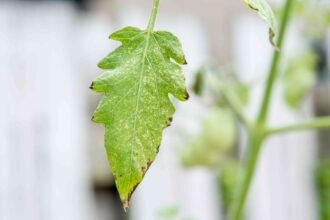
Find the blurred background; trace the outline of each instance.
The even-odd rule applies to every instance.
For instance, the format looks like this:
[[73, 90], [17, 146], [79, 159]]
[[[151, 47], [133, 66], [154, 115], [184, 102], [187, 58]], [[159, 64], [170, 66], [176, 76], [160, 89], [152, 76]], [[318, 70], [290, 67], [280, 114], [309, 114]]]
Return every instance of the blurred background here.
[[[268, 41], [267, 25], [240, 1], [212, 0], [162, 0], [155, 29], [168, 30], [180, 38], [189, 64], [184, 70], [191, 97], [186, 103], [175, 103], [177, 110], [171, 127], [165, 130], [159, 155], [133, 196], [130, 210], [125, 214], [118, 196], [107, 160], [103, 142], [104, 127], [92, 123], [90, 118], [101, 97], [89, 90], [90, 83], [103, 72], [96, 67], [97, 62], [120, 44], [106, 39], [109, 34], [127, 25], [146, 28], [153, 0], [0, 0], [0, 220], [212, 220], [225, 219], [239, 163], [246, 141], [246, 134], [236, 121], [218, 89], [225, 84], [238, 94], [248, 115], [253, 118], [258, 108], [267, 71], [273, 49]], [[247, 206], [246, 220], [330, 220], [330, 129], [317, 132], [307, 131], [270, 138], [266, 143], [261, 156]], [[284, 48], [280, 76], [273, 99], [270, 118], [272, 126], [304, 121], [312, 117], [330, 115], [330, 87], [329, 74], [330, 52], [330, 0], [296, 0], [297, 3]], [[270, 1], [279, 19], [282, 0]]]

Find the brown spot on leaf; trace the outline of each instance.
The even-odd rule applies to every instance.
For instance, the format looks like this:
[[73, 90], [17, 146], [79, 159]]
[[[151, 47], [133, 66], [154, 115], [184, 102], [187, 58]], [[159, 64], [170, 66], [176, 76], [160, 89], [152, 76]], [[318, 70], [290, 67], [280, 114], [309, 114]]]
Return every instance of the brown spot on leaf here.
[[93, 89], [94, 85], [94, 83], [93, 81], [89, 88], [93, 90], [94, 88]]
[[129, 203], [130, 197], [128, 200], [124, 201], [122, 201], [124, 210], [126, 214], [128, 207], [129, 209]]
[[183, 57], [183, 61], [184, 59], [183, 65], [187, 65], [188, 64], [186, 59], [184, 55]]
[[144, 165], [141, 169], [141, 171], [143, 174], [147, 171], [147, 167], [144, 167]]
[[[127, 212], [127, 211], [129, 207], [129, 203], [132, 195], [136, 189], [140, 184], [141, 182], [137, 184], [136, 184], [133, 188], [131, 192], [128, 193], [128, 196], [126, 200], [122, 200], [123, 207], [125, 212]], [[143, 179], [146, 173], [150, 167], [153, 161], [148, 161], [146, 166], [144, 166], [141, 168], [142, 174], [142, 179]], [[159, 146], [158, 147], [159, 149]]]
[[189, 94], [186, 90], [185, 95], [185, 100], [188, 100], [190, 96], [189, 95]]
[[260, 9], [256, 8], [250, 4], [248, 4], [248, 7], [253, 10], [257, 12], [260, 11], [258, 10]]
[[[167, 125], [167, 127], [171, 126], [171, 124], [173, 120], [173, 118], [171, 116], [168, 120]], [[158, 145], [158, 147], [159, 147], [159, 146]]]

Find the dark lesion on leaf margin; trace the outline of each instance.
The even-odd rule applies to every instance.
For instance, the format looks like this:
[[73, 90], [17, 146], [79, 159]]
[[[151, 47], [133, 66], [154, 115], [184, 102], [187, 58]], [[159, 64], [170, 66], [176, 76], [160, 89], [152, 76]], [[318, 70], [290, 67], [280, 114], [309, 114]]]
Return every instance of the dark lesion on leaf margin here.
[[185, 92], [185, 100], [188, 100], [190, 97], [189, 93], [186, 91]]
[[249, 8], [257, 12], [260, 10], [257, 8], [256, 8], [250, 4], [247, 4]]
[[[132, 191], [128, 194], [127, 200], [122, 200], [123, 205], [125, 212], [126, 212], [129, 207], [129, 203], [131, 199], [132, 195], [135, 191], [138, 186], [139, 186], [142, 181], [141, 182], [134, 186]], [[146, 166], [142, 166], [141, 168], [142, 176], [142, 180], [149, 169], [153, 161], [148, 161]], [[173, 121], [173, 117], [169, 117], [167, 121], [167, 127], [169, 127], [170, 126], [172, 121]], [[156, 152], [157, 154], [159, 153], [160, 145], [157, 148]], [[189, 95], [187, 91], [186, 93], [186, 99], [190, 98], [189, 97]]]
[[184, 59], [183, 65], [187, 65], [188, 63], [184, 55], [183, 57], [183, 61]]
[[[167, 122], [167, 127], [171, 126], [171, 124], [173, 120], [173, 119], [174, 118], [170, 117]], [[159, 149], [159, 146], [158, 147]]]
[[[142, 181], [141, 182], [134, 186], [131, 192], [129, 192], [126, 202], [125, 200], [122, 201], [125, 212], [126, 212], [129, 207], [129, 203], [131, 199], [132, 194], [134, 193], [136, 189], [140, 184]], [[144, 166], [141, 168], [142, 176], [142, 180], [149, 169], [151, 165], [154, 162], [152, 161], [148, 161], [146, 166]], [[159, 151], [159, 147], [161, 146], [158, 146], [157, 149], [157, 154]]]
[[89, 88], [92, 90], [95, 88], [93, 88], [94, 86], [94, 82], [92, 82]]

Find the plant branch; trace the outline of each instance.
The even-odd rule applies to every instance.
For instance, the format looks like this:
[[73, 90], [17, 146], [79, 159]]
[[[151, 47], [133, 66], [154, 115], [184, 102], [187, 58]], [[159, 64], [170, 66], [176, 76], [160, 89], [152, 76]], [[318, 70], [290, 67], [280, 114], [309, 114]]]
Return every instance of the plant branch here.
[[[249, 144], [246, 150], [246, 159], [243, 165], [243, 172], [241, 177], [238, 183], [238, 189], [237, 193], [234, 198], [230, 215], [230, 220], [241, 220], [244, 210], [244, 208], [249, 191], [256, 168], [259, 155], [265, 135], [265, 126], [269, 110], [269, 106], [274, 84], [278, 74], [278, 67], [281, 55], [279, 51], [275, 49], [274, 52], [265, 90], [259, 114], [255, 125], [251, 129]], [[279, 34], [277, 42], [277, 46], [281, 48], [283, 44], [292, 8], [294, 0], [286, 0], [284, 7], [282, 16], [281, 21]]]
[[[221, 92], [226, 102], [227, 102], [231, 109], [241, 122], [248, 127], [249, 127], [249, 121], [246, 117], [242, 110], [243, 109], [243, 105], [242, 105], [240, 100], [236, 93], [234, 92], [233, 91], [231, 87], [226, 85], [225, 81], [222, 76], [220, 79], [210, 74], [210, 77], [213, 82], [216, 82], [216, 89]], [[217, 70], [219, 69], [215, 67], [215, 71], [221, 76], [221, 71]]]
[[239, 220], [242, 218], [245, 202], [251, 185], [258, 159], [258, 157], [262, 144], [263, 140], [263, 136], [259, 129], [255, 128], [251, 130], [251, 136], [249, 144], [247, 150], [246, 155], [247, 153], [246, 159], [243, 165], [243, 169], [237, 186], [237, 193], [233, 200], [233, 202], [230, 213], [229, 219], [234, 220]]
[[150, 34], [153, 30], [155, 25], [156, 18], [158, 13], [159, 3], [160, 5], [160, 0], [154, 0], [153, 2], [153, 6], [151, 15], [149, 21], [149, 23], [147, 29]]
[[[258, 123], [263, 124], [264, 124], [267, 119], [268, 114], [269, 110], [269, 106], [273, 89], [275, 80], [276, 80], [278, 73], [278, 69], [279, 63], [281, 56], [282, 53], [278, 50], [275, 49], [273, 53], [272, 63], [270, 68], [266, 86], [265, 89], [263, 98], [260, 110], [258, 117]], [[286, 0], [281, 20], [280, 28], [277, 43], [278, 48], [282, 48], [285, 36], [291, 13], [294, 0]]]
[[220, 85], [219, 88], [225, 99], [227, 103], [228, 103], [232, 110], [243, 124], [245, 124], [248, 128], [250, 123], [244, 114], [242, 110], [242, 106], [240, 103], [240, 101], [236, 94], [235, 94], [229, 89], [224, 85]]
[[330, 128], [330, 117], [319, 117], [321, 118], [317, 118], [310, 121], [298, 124], [290, 125], [282, 127], [269, 129], [267, 132], [267, 136], [268, 135], [283, 133], [297, 131], [302, 130], [319, 129], [323, 129]]

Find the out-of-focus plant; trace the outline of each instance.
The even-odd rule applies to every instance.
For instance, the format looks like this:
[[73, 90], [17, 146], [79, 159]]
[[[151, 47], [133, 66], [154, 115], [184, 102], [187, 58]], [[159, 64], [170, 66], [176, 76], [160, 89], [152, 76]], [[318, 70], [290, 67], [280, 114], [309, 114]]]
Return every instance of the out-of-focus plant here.
[[[189, 96], [186, 90], [181, 65], [187, 64], [180, 41], [171, 33], [163, 31], [154, 31], [160, 0], [153, 0], [153, 7], [147, 28], [143, 30], [135, 27], [126, 27], [110, 35], [111, 39], [118, 41], [122, 44], [114, 51], [110, 53], [99, 63], [99, 67], [106, 71], [92, 83], [90, 88], [96, 92], [105, 94], [93, 116], [93, 122], [105, 124], [105, 145], [108, 157], [116, 182], [117, 188], [125, 209], [128, 208], [131, 195], [142, 180], [145, 174], [157, 155], [162, 136], [163, 129], [170, 125], [175, 109], [169, 97], [169, 93], [181, 101], [187, 100]], [[227, 162], [220, 171], [223, 178], [222, 187], [229, 194], [224, 194], [225, 206], [230, 208], [229, 215], [229, 220], [241, 220], [243, 213], [244, 207], [261, 149], [265, 140], [271, 135], [304, 129], [330, 128], [330, 117], [317, 118], [304, 123], [273, 128], [268, 125], [268, 118], [274, 85], [278, 78], [282, 47], [290, 18], [293, 13], [294, 5], [299, 0], [286, 0], [282, 11], [280, 24], [278, 29], [275, 16], [266, 0], [242, 0], [246, 5], [263, 19], [269, 25], [269, 39], [274, 48], [273, 55], [258, 115], [253, 120], [246, 117], [243, 107], [248, 100], [248, 89], [231, 75], [220, 74], [216, 75], [210, 74], [209, 78], [203, 78], [203, 73], [199, 72], [194, 89], [197, 93], [201, 93], [204, 80], [208, 80], [207, 84], [215, 97], [212, 110], [205, 120], [201, 134], [196, 136], [190, 145], [191, 152], [186, 152], [184, 158], [186, 165], [213, 165], [222, 163], [222, 155], [228, 155], [234, 165], [238, 159], [231, 153], [237, 134], [236, 121], [247, 130], [248, 140], [244, 160], [240, 169], [240, 175], [236, 174], [236, 169]], [[286, 86], [287, 90], [286, 95], [289, 104], [295, 106], [312, 85], [312, 76], [306, 68], [312, 68], [312, 62], [304, 68], [303, 75], [297, 77], [295, 73], [297, 66], [290, 67], [286, 76], [288, 81], [299, 78], [301, 87], [300, 91], [290, 91], [290, 86]], [[229, 185], [235, 181], [235, 187], [231, 190]], [[307, 12], [305, 16], [314, 16]], [[319, 15], [312, 19], [319, 20]]]
[[325, 35], [327, 31], [326, 27], [330, 27], [330, 4], [326, 1], [299, 0], [296, 1], [295, 8], [295, 15], [299, 20], [299, 25], [301, 29], [303, 35], [309, 40], [313, 41], [322, 39]]
[[288, 66], [286, 67], [283, 79], [284, 91], [284, 98], [286, 102], [290, 107], [295, 108], [299, 110], [300, 104], [305, 97], [309, 94], [311, 90], [315, 85], [317, 81], [316, 66], [318, 61], [318, 57], [312, 49], [307, 51], [303, 52], [292, 57], [288, 61]]
[[219, 186], [221, 194], [223, 212], [224, 214], [228, 214], [228, 212], [231, 206], [234, 196], [235, 188], [233, 187], [237, 181], [239, 170], [239, 162], [237, 158], [233, 158], [227, 160], [221, 168], [220, 166], [218, 178], [219, 178]]
[[236, 181], [238, 176], [239, 164], [236, 146], [239, 132], [238, 122], [233, 109], [233, 105], [240, 109], [247, 105], [249, 100], [249, 86], [239, 81], [238, 77], [232, 71], [227, 68], [218, 68], [214, 63], [208, 63], [199, 69], [196, 74], [195, 81], [193, 85], [193, 90], [197, 96], [207, 97], [207, 105], [212, 106], [205, 114], [205, 118], [202, 124], [200, 133], [191, 141], [187, 145], [183, 150], [181, 157], [183, 165], [186, 167], [202, 166], [212, 168], [218, 173], [219, 179], [219, 188], [221, 192], [222, 204], [224, 213], [228, 212], [232, 200], [234, 188], [233, 186]]
[[177, 215], [178, 217], [179, 212], [179, 208], [176, 206], [170, 206], [172, 207], [167, 207], [160, 210], [158, 214], [159, 218], [162, 220], [172, 220], [176, 219]]
[[196, 220], [195, 218], [187, 217], [182, 217], [180, 214], [180, 208], [176, 206], [170, 206], [168, 207], [163, 208], [158, 212], [158, 216], [157, 219], [162, 220]]
[[[219, 155], [214, 155], [216, 151], [212, 151], [205, 140], [201, 142], [202, 138], [198, 138], [187, 145], [183, 157], [183, 164], [193, 166], [202, 165], [214, 168], [219, 172], [219, 179], [224, 213], [228, 213], [229, 220], [241, 220], [244, 206], [255, 170], [260, 152], [264, 142], [268, 137], [277, 134], [307, 129], [318, 129], [330, 127], [330, 117], [322, 117], [299, 124], [289, 125], [276, 128], [269, 127], [268, 120], [269, 110], [274, 86], [279, 77], [280, 71], [279, 65], [282, 53], [282, 48], [290, 18], [294, 14], [301, 20], [308, 19], [312, 28], [307, 25], [300, 25], [303, 34], [307, 35], [309, 41], [312, 42], [323, 33], [325, 29], [324, 25], [328, 24], [329, 10], [324, 10], [318, 15], [311, 19], [312, 14], [307, 0], [303, 2], [296, 0], [286, 0], [283, 10], [280, 11], [281, 18], [276, 45], [273, 55], [260, 108], [259, 113], [255, 119], [249, 119], [245, 115], [243, 106], [249, 101], [248, 96], [248, 88], [241, 83], [231, 84], [221, 71], [216, 71], [217, 74], [210, 74], [200, 69], [196, 75], [196, 82], [193, 88], [197, 95], [203, 94], [203, 90], [213, 90], [213, 93], [208, 92], [208, 96], [213, 94], [214, 104], [218, 108], [224, 108], [231, 113], [231, 119], [237, 128], [238, 125], [245, 127], [247, 131], [249, 140], [243, 163], [240, 163], [238, 157], [235, 153], [234, 145], [235, 141], [231, 141], [231, 148], [225, 148], [231, 150], [224, 150], [221, 148], [217, 151]], [[284, 99], [288, 106], [292, 108], [299, 109], [301, 103], [315, 85], [317, 77], [316, 72], [316, 67], [318, 60], [317, 54], [311, 49], [297, 54], [288, 59], [281, 82], [284, 88]], [[217, 138], [219, 138], [227, 132], [219, 129]], [[262, 16], [258, 10], [251, 4], [246, 4], [252, 9]], [[208, 124], [204, 122], [201, 136], [205, 136], [205, 126]], [[208, 121], [211, 117], [208, 112], [205, 120]], [[217, 119], [220, 128], [223, 120]], [[237, 131], [235, 136], [229, 135], [228, 137], [232, 138], [237, 136]], [[224, 117], [228, 117], [226, 114], [222, 113]], [[209, 133], [214, 136], [214, 131]], [[225, 128], [228, 125], [223, 123]], [[318, 23], [322, 19], [322, 24]], [[217, 143], [222, 143], [219, 139]]]
[[323, 220], [330, 220], [330, 161], [325, 161], [320, 164], [319, 165], [317, 169], [316, 175], [318, 190], [319, 201], [320, 219]]

